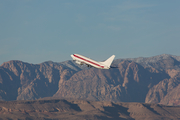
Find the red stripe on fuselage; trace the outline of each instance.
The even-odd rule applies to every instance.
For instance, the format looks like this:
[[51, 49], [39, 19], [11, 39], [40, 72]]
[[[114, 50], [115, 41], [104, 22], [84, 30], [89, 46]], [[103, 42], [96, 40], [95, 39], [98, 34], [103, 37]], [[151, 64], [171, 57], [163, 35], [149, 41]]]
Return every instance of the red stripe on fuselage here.
[[80, 59], [90, 63], [102, 68], [104, 68], [104, 66], [100, 66], [100, 65], [88, 60], [83, 58], [76, 55], [73, 56], [76, 57]]

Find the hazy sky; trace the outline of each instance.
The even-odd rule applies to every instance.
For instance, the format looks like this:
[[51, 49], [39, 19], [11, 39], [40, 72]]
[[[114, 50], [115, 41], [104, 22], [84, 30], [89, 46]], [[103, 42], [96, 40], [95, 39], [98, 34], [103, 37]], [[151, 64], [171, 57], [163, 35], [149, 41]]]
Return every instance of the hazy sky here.
[[36, 64], [51, 60], [55, 62], [60, 62], [68, 60], [71, 60], [70, 54], [76, 53], [84, 55], [99, 61], [104, 60], [114, 54], [116, 55], [116, 58], [124, 58], [147, 57], [163, 54], [170, 54], [180, 56], [180, 0], [0, 0], [0, 64], [1, 64], [10, 60], [20, 60], [22, 61]]

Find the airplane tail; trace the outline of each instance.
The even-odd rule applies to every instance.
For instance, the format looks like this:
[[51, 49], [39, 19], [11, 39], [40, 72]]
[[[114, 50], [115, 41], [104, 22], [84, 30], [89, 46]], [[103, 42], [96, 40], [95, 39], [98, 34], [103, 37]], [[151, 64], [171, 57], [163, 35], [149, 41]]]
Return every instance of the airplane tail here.
[[110, 67], [112, 63], [113, 59], [114, 61], [115, 55], [112, 55], [111, 57], [106, 60], [107, 61], [102, 62], [100, 62], [108, 67]]

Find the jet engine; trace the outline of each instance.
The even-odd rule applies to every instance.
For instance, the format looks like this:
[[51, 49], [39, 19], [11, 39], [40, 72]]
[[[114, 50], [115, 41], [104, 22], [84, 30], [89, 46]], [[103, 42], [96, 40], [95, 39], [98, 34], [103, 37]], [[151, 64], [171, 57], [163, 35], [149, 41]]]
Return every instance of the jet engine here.
[[91, 68], [92, 66], [91, 65], [87, 65], [87, 67]]

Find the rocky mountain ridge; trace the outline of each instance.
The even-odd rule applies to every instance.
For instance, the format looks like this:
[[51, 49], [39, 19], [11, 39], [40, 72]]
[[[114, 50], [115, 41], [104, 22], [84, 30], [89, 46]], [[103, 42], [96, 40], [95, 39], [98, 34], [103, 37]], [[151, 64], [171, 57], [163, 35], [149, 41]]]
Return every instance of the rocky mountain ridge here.
[[76, 99], [96, 100], [101, 101], [126, 102], [136, 102], [157, 103], [169, 105], [180, 105], [179, 88], [180, 90], [180, 57], [164, 54], [162, 55], [146, 58], [122, 59], [118, 59], [114, 60], [113, 65], [119, 67], [115, 69], [104, 70], [92, 68], [88, 68], [85, 66], [80, 66], [72, 61], [68, 61], [57, 63], [50, 61], [39, 64], [31, 64], [20, 61], [11, 61], [3, 63], [0, 67], [0, 99], [9, 101], [10, 100], [33, 100], [45, 97]]

